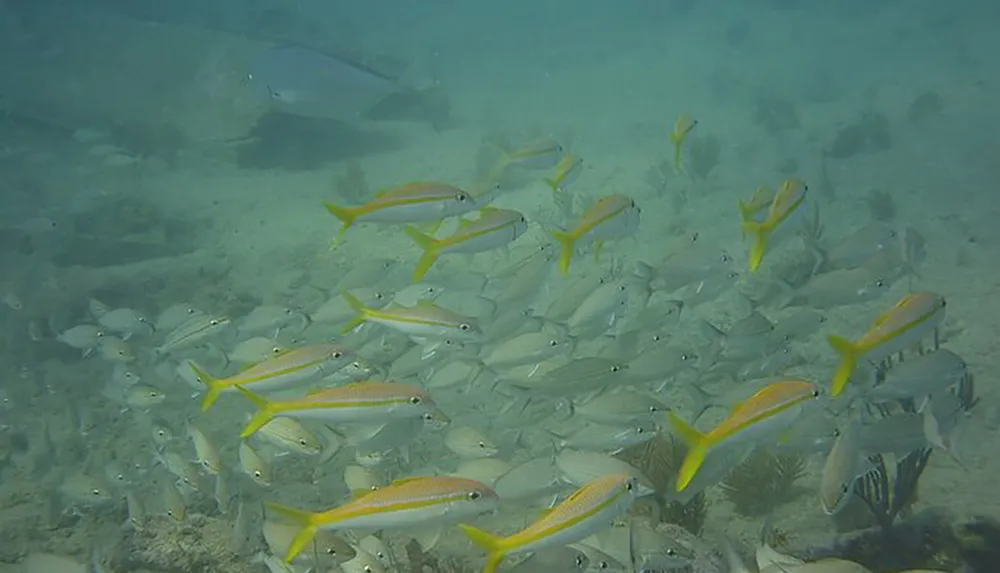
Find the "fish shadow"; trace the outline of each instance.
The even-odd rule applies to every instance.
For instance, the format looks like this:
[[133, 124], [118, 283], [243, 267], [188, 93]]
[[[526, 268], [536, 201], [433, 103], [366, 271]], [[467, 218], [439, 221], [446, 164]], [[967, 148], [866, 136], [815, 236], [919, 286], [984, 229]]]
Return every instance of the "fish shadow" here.
[[396, 150], [402, 147], [402, 140], [386, 132], [353, 125], [329, 119], [305, 117], [279, 112], [272, 112], [262, 116], [247, 135], [246, 142], [240, 145], [237, 152], [237, 164], [243, 169], [279, 169], [293, 171], [318, 169], [329, 163], [361, 158], [367, 155]]

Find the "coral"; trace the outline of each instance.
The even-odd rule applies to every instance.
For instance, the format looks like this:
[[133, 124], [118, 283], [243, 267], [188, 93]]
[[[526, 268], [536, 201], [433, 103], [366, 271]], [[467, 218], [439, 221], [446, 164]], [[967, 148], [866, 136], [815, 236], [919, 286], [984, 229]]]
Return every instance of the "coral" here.
[[763, 450], [757, 450], [746, 460], [726, 477], [721, 485], [726, 498], [733, 503], [737, 512], [745, 516], [758, 516], [771, 513], [775, 506], [790, 501], [798, 494], [794, 484], [804, 473], [804, 462], [800, 455], [776, 455]]
[[713, 136], [706, 136], [693, 138], [690, 143], [689, 153], [690, 157], [690, 172], [693, 178], [704, 182], [719, 163], [721, 152], [721, 146], [718, 139]]
[[334, 178], [333, 185], [336, 195], [346, 201], [352, 203], [361, 203], [367, 200], [370, 190], [364, 170], [357, 161], [348, 161], [344, 175]]
[[922, 124], [927, 122], [941, 114], [944, 109], [944, 102], [940, 95], [932, 91], [927, 91], [916, 96], [909, 106], [907, 113], [907, 119], [914, 124]]
[[873, 219], [878, 221], [887, 222], [892, 221], [896, 215], [896, 208], [892, 195], [878, 189], [872, 189], [866, 197], [866, 202], [870, 214]]
[[677, 524], [697, 535], [702, 529], [707, 513], [707, 502], [703, 493], [699, 493], [687, 502], [675, 501], [667, 501], [668, 495], [673, 490], [676, 474], [687, 452], [686, 446], [673, 436], [656, 438], [623, 451], [617, 457], [637, 468], [649, 479], [657, 494], [653, 500], [654, 505], [651, 509], [654, 514], [658, 514], [660, 522]]
[[871, 153], [886, 150], [892, 148], [892, 141], [889, 120], [884, 114], [873, 112], [865, 112], [856, 121], [839, 129], [826, 150], [826, 156], [842, 159], [849, 158], [864, 153]]
[[223, 520], [194, 515], [182, 523], [164, 516], [147, 517], [139, 527], [130, 529], [112, 551], [111, 560], [114, 570], [132, 571], [144, 569], [167, 573], [251, 573], [258, 570], [257, 566], [232, 552], [227, 546], [231, 537], [231, 525]]

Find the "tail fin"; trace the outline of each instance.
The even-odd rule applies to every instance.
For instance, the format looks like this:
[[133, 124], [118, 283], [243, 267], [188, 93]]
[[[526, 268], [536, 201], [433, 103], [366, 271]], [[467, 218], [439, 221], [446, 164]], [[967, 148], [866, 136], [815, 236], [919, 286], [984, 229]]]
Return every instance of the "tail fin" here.
[[318, 530], [318, 526], [315, 519], [315, 514], [294, 508], [274, 503], [264, 503], [267, 509], [276, 513], [300, 527], [300, 529], [289, 545], [287, 553], [284, 558], [285, 562], [290, 564], [313, 540]]
[[855, 345], [851, 341], [838, 336], [832, 335], [828, 337], [828, 342], [841, 357], [839, 364], [831, 385], [831, 396], [835, 397], [839, 395], [843, 392], [850, 380], [857, 365], [859, 353]]
[[502, 538], [467, 524], [458, 525], [474, 544], [488, 552], [487, 560], [482, 573], [494, 573], [498, 568], [507, 555], [506, 551], [502, 546]]
[[744, 234], [749, 233], [754, 235], [754, 242], [751, 248], [749, 266], [750, 272], [755, 272], [763, 260], [766, 248], [766, 241], [769, 230], [764, 224], [754, 221], [743, 221], [742, 228]]
[[418, 230], [412, 226], [408, 226], [403, 229], [407, 234], [424, 252], [414, 271], [412, 282], [417, 283], [422, 279], [434, 264], [438, 258], [438, 254], [436, 251], [436, 242], [435, 238]]
[[209, 374], [200, 366], [192, 360], [187, 363], [191, 369], [202, 383], [206, 386], [207, 390], [202, 402], [201, 407], [202, 411], [207, 411], [217, 400], [224, 387], [218, 380]]
[[559, 181], [555, 178], [543, 178], [543, 181], [550, 187], [553, 192], [556, 192], [560, 191], [560, 185]]
[[237, 391], [253, 403], [257, 410], [251, 418], [247, 425], [241, 433], [239, 438], [244, 439], [252, 435], [274, 418], [274, 412], [269, 402], [264, 398], [240, 386], [235, 386]]
[[349, 292], [345, 291], [341, 295], [351, 308], [356, 312], [356, 316], [343, 327], [342, 332], [344, 335], [348, 334], [364, 323], [367, 318], [367, 308], [361, 300]]
[[552, 233], [553, 237], [557, 240], [561, 247], [560, 266], [560, 270], [564, 275], [568, 274], [574, 252], [575, 242], [575, 237], [571, 234], [564, 231], [557, 230]]
[[745, 202], [741, 200], [738, 200], [738, 206], [740, 211], [741, 223], [741, 239], [746, 239], [746, 230], [742, 225], [749, 221], [753, 221], [754, 210], [749, 202]]
[[346, 233], [349, 228], [353, 225], [357, 217], [357, 215], [352, 209], [344, 207], [338, 206], [332, 203], [325, 203], [325, 206], [329, 212], [340, 220], [343, 224], [340, 233], [341, 236]]
[[670, 417], [671, 423], [684, 442], [690, 447], [682, 463], [677, 479], [676, 490], [679, 492], [684, 490], [691, 482], [700, 468], [708, 454], [709, 445], [705, 435], [671, 412]]

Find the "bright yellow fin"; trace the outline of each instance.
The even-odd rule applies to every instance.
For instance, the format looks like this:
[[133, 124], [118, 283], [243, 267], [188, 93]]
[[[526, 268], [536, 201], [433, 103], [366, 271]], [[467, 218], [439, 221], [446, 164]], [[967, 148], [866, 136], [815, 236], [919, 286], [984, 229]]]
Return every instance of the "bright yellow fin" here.
[[407, 235], [424, 251], [414, 271], [412, 282], [417, 283], [425, 276], [438, 259], [437, 248], [437, 240], [433, 237], [423, 233], [411, 226], [403, 228]]
[[252, 435], [274, 418], [274, 412], [270, 404], [265, 398], [254, 393], [240, 386], [235, 386], [236, 390], [242, 395], [254, 404], [257, 410], [240, 435], [240, 439], [245, 439]]
[[200, 366], [193, 361], [189, 361], [189, 365], [191, 369], [202, 383], [206, 386], [207, 390], [201, 406], [202, 411], [207, 411], [218, 399], [223, 388], [223, 385]]
[[353, 209], [336, 205], [332, 203], [325, 203], [325, 206], [329, 212], [340, 220], [343, 224], [339, 234], [340, 236], [344, 235], [347, 231], [354, 223], [357, 217], [357, 215]]
[[460, 524], [459, 527], [469, 538], [474, 544], [488, 552], [486, 563], [483, 569], [483, 573], [495, 573], [506, 556], [507, 553], [502, 544], [502, 538], [473, 526], [465, 524]]
[[348, 304], [357, 315], [343, 327], [342, 334], [348, 334], [363, 324], [367, 319], [367, 314], [368, 310], [362, 301], [348, 291], [344, 291], [341, 295]]
[[574, 251], [576, 238], [570, 233], [557, 230], [552, 233], [553, 237], [557, 240], [561, 247], [560, 266], [561, 273], [565, 275], [568, 274]]
[[300, 527], [300, 529], [292, 541], [284, 558], [285, 562], [290, 564], [313, 540], [318, 530], [318, 526], [315, 519], [316, 515], [312, 513], [294, 508], [274, 503], [265, 503], [266, 508]]
[[831, 396], [835, 397], [839, 395], [843, 392], [850, 381], [858, 362], [859, 354], [857, 347], [850, 341], [842, 337], [831, 335], [828, 338], [828, 342], [840, 356], [840, 362], [831, 384]]
[[745, 234], [752, 234], [754, 238], [753, 244], [751, 248], [749, 260], [749, 269], [751, 273], [756, 272], [763, 260], [766, 251], [767, 237], [770, 230], [766, 225], [755, 221], [743, 221], [742, 228]]
[[693, 480], [708, 454], [709, 445], [707, 437], [675, 414], [670, 413], [670, 422], [683, 441], [688, 445], [688, 452], [683, 461], [677, 477], [676, 491], [683, 491]]

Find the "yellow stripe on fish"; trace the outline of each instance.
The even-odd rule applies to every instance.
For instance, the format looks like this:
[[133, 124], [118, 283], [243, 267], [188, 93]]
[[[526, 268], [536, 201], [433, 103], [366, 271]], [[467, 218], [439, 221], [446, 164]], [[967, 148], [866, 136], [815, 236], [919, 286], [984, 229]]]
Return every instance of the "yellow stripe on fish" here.
[[[790, 379], [769, 384], [735, 407], [729, 416], [708, 432], [703, 434], [671, 412], [670, 417], [671, 423], [690, 448], [683, 461], [677, 480], [677, 491], [682, 491], [691, 483], [711, 449], [726, 441], [743, 436], [753, 442], [764, 430], [779, 431], [797, 416], [802, 405], [819, 397], [821, 393], [818, 386], [806, 380]], [[776, 429], [772, 424], [782, 425]]]
[[308, 381], [336, 371], [346, 365], [350, 357], [349, 351], [337, 345], [329, 344], [321, 344], [286, 351], [230, 377], [219, 379], [213, 377], [193, 361], [189, 363], [191, 368], [208, 389], [202, 404], [202, 411], [208, 410], [217, 400], [221, 393], [233, 391], [239, 386], [265, 392], [284, 389], [294, 384]]
[[909, 293], [888, 311], [877, 318], [867, 332], [860, 338], [853, 342], [838, 336], [829, 336], [828, 341], [840, 355], [840, 362], [831, 385], [831, 395], [835, 397], [841, 394], [848, 384], [861, 358], [877, 361], [915, 345], [930, 332], [934, 332], [946, 316], [946, 301], [943, 296], [932, 292]]
[[441, 255], [452, 253], [477, 253], [506, 246], [522, 235], [527, 229], [527, 220], [521, 212], [505, 209], [485, 208], [480, 211], [479, 219], [463, 223], [456, 232], [445, 238], [437, 239], [421, 232], [413, 227], [406, 227], [405, 231], [416, 244], [423, 249], [424, 253], [417, 265], [412, 279], [414, 283], [419, 282], [426, 274]]
[[436, 522], [461, 520], [494, 510], [498, 506], [499, 498], [492, 489], [478, 481], [454, 477], [433, 476], [405, 479], [366, 494], [341, 506], [322, 512], [314, 513], [281, 505], [268, 503], [266, 507], [302, 527], [289, 546], [285, 561], [290, 564], [304, 548], [309, 545], [319, 530], [337, 530], [358, 528], [369, 530], [376, 530], [396, 527], [423, 526]]
[[749, 258], [749, 267], [751, 272], [756, 272], [764, 258], [768, 236], [773, 232], [797, 210], [803, 205], [808, 188], [805, 183], [797, 179], [789, 179], [784, 182], [772, 201], [766, 218], [761, 222], [744, 217], [741, 223], [743, 233], [752, 235], [754, 239]]
[[412, 385], [389, 381], [377, 381], [371, 380], [318, 391], [299, 398], [284, 400], [269, 400], [237, 385], [236, 390], [253, 403], [258, 409], [240, 435], [244, 439], [252, 435], [274, 418], [279, 416], [318, 419], [331, 423], [363, 422], [380, 423], [391, 420], [419, 417], [447, 422], [447, 417], [442, 413], [424, 390]]
[[696, 126], [698, 122], [688, 114], [681, 114], [676, 120], [670, 135], [670, 141], [674, 148], [674, 164], [676, 169], [680, 170], [681, 149], [686, 138]]
[[436, 182], [416, 182], [383, 191], [370, 201], [361, 206], [345, 207], [329, 203], [325, 203], [326, 209], [344, 223], [339, 234], [343, 235], [356, 222], [397, 223], [410, 223], [439, 220], [473, 211], [478, 207], [475, 199], [466, 191], [447, 184]]
[[596, 479], [583, 486], [538, 520], [522, 530], [507, 537], [501, 537], [466, 524], [460, 524], [461, 528], [473, 542], [488, 552], [487, 561], [482, 573], [494, 573], [508, 554], [534, 551], [548, 547], [565, 546], [579, 541], [609, 526], [615, 518], [627, 512], [633, 502], [640, 494], [640, 487], [636, 478], [627, 474], [611, 474]]
[[365, 306], [363, 302], [349, 292], [345, 292], [341, 295], [357, 314], [355, 318], [346, 324], [343, 329], [344, 334], [349, 333], [365, 322], [377, 323], [399, 331], [412, 337], [423, 338], [444, 338], [452, 336], [465, 340], [479, 337], [481, 331], [476, 321], [470, 317], [464, 316], [438, 306], [428, 300], [422, 300], [412, 306], [392, 304], [382, 310]]
[[585, 212], [576, 226], [570, 231], [556, 231], [552, 234], [561, 246], [560, 270], [564, 274], [568, 273], [576, 244], [585, 241], [597, 241], [597, 254], [599, 255], [601, 245], [605, 239], [620, 238], [633, 234], [638, 227], [641, 210], [630, 197], [615, 194], [601, 198]]
[[575, 181], [583, 167], [583, 159], [573, 154], [565, 154], [555, 168], [555, 172], [552, 178], [545, 178], [544, 180], [549, 187], [555, 192], [564, 190]]

